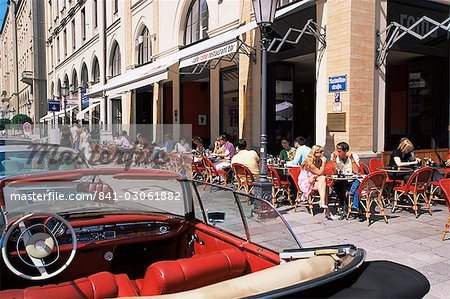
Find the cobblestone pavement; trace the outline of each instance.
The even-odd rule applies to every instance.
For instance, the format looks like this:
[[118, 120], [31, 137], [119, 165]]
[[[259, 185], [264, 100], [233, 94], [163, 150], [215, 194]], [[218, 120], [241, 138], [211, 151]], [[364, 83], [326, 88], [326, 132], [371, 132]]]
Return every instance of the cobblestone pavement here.
[[367, 252], [367, 260], [376, 260], [381, 259], [388, 260], [409, 266], [423, 273], [430, 281], [431, 289], [426, 298], [450, 298], [450, 233], [448, 233], [445, 240], [441, 242], [441, 235], [448, 216], [448, 208], [444, 205], [439, 204], [432, 207], [432, 216], [424, 212], [416, 219], [413, 212], [409, 210], [397, 210], [394, 214], [387, 210], [389, 224], [385, 223], [381, 217], [374, 217], [375, 221], [368, 227], [366, 222], [350, 216], [349, 220], [326, 220], [323, 214], [317, 209], [314, 217], [304, 209], [297, 209], [296, 213], [291, 206], [281, 206], [280, 210], [299, 238], [304, 247], [309, 247], [348, 243], [364, 248]]

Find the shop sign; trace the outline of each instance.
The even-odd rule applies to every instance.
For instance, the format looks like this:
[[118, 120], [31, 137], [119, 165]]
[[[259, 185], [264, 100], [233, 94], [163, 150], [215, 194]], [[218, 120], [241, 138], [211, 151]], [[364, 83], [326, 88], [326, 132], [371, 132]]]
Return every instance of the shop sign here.
[[334, 101], [336, 102], [340, 102], [340, 92], [336, 92], [334, 97]]
[[79, 101], [78, 97], [75, 97], [71, 98], [67, 98], [67, 102], [66, 102], [68, 107], [77, 106]]
[[209, 51], [196, 55], [187, 59], [181, 60], [180, 63], [179, 68], [183, 68], [189, 66], [197, 64], [221, 57], [229, 54], [234, 53], [237, 51], [237, 41], [236, 41], [213, 49]]
[[337, 102], [333, 103], [333, 112], [342, 112], [342, 103], [340, 102]]
[[82, 105], [82, 109], [84, 109], [88, 107], [89, 105], [89, 98], [86, 94], [86, 90], [84, 87], [81, 91]]
[[339, 76], [329, 77], [329, 92], [335, 92], [346, 91], [347, 89], [347, 75], [343, 75]]
[[203, 114], [199, 114], [198, 117], [198, 125], [201, 126], [206, 126], [207, 124], [207, 116]]

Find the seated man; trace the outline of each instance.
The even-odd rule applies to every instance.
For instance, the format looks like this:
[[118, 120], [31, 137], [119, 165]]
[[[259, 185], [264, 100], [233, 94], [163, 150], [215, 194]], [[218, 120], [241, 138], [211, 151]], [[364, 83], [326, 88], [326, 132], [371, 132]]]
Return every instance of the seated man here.
[[283, 148], [280, 153], [280, 159], [286, 162], [288, 161], [292, 161], [293, 160], [295, 156], [295, 152], [296, 152], [294, 147], [290, 146], [289, 142], [287, 138], [282, 138], [281, 140], [281, 144]]
[[259, 157], [257, 153], [253, 150], [247, 150], [247, 143], [244, 139], [240, 139], [236, 142], [236, 146], [238, 150], [238, 152], [231, 158], [231, 163], [238, 163], [243, 165], [249, 168], [249, 169], [255, 177], [259, 175], [259, 169], [258, 165], [259, 161]]
[[[349, 144], [345, 142], [341, 142], [336, 145], [336, 149], [331, 155], [331, 160], [333, 164], [333, 173], [340, 173], [348, 175], [353, 174], [359, 174], [359, 159], [358, 155], [349, 151]], [[346, 205], [346, 191], [348, 191], [352, 183], [349, 181], [335, 181], [334, 185], [334, 189], [339, 200], [340, 206], [343, 207]]]
[[311, 149], [307, 146], [306, 145], [306, 140], [305, 138], [300, 136], [301, 137], [297, 137], [294, 141], [294, 146], [296, 150], [295, 156], [292, 162], [293, 165], [301, 165], [304, 160], [306, 160]]

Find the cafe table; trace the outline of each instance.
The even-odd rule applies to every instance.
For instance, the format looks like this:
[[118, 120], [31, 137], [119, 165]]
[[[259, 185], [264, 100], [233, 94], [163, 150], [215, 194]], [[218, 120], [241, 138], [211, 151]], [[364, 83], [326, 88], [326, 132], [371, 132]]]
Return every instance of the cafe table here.
[[400, 174], [406, 175], [407, 174], [414, 172], [414, 169], [407, 167], [382, 167], [378, 169], [378, 170], [393, 174], [393, 182], [395, 186], [396, 181], [396, 177]]

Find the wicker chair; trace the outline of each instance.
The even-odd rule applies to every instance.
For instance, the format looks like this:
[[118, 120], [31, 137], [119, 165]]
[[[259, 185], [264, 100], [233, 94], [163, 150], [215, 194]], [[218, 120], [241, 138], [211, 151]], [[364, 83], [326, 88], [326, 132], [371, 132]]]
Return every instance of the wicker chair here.
[[232, 165], [232, 169], [236, 179], [237, 185], [237, 191], [244, 189], [245, 193], [249, 194], [250, 193], [253, 186], [253, 184], [255, 180], [253, 175], [249, 169], [249, 168], [242, 164], [238, 163], [233, 163]]
[[[450, 213], [450, 178], [446, 178], [448, 179], [441, 179], [439, 183], [441, 191], [444, 193], [446, 200], [446, 205], [447, 203], [449, 213]], [[441, 240], [444, 241], [445, 237], [447, 232], [449, 232], [450, 224], [450, 214], [449, 214], [446, 225], [445, 224], [445, 228], [443, 232]]]
[[[385, 213], [382, 199], [382, 195], [385, 187], [386, 177], [385, 172], [379, 171], [375, 171], [365, 177], [362, 181], [358, 188], [358, 198], [359, 204], [362, 208], [366, 217], [367, 223], [370, 226], [370, 218], [372, 214], [372, 206], [378, 206], [380, 209], [380, 214], [373, 214], [376, 215], [383, 216], [386, 223], [388, 223], [387, 217]], [[360, 214], [359, 209], [358, 211], [352, 210], [352, 199], [349, 194], [348, 198], [348, 202], [347, 219], [351, 213]]]
[[284, 194], [287, 198], [291, 205], [293, 205], [290, 194], [290, 185], [288, 181], [281, 180], [280, 176], [277, 170], [271, 166], [269, 165], [268, 164], [268, 169], [269, 171], [268, 176], [269, 180], [271, 180], [273, 184], [272, 187], [272, 203], [276, 205], [277, 197], [280, 194]]
[[[392, 209], [393, 213], [397, 207], [412, 208], [414, 211], [416, 218], [418, 217], [419, 199], [422, 197], [425, 202], [427, 206], [428, 213], [431, 215], [431, 209], [430, 202], [426, 193], [427, 186], [429, 182], [433, 172], [432, 168], [428, 167], [425, 167], [415, 171], [410, 177], [406, 185], [394, 187], [394, 203]], [[398, 204], [399, 200], [403, 197], [405, 197], [407, 201], [410, 201], [411, 205], [405, 204]]]
[[[213, 184], [213, 183], [217, 183], [223, 186], [226, 186], [226, 178], [227, 172], [223, 170], [217, 170], [214, 165], [207, 157], [203, 157], [202, 160], [203, 166], [205, 170], [205, 182], [207, 182]], [[203, 188], [206, 188], [207, 184], [203, 185], [206, 186]]]
[[[446, 202], [445, 196], [442, 195], [444, 195], [442, 191], [440, 192], [439, 193], [440, 187], [440, 182], [438, 181], [433, 181], [429, 183], [430, 191], [430, 201], [435, 201]], [[449, 169], [445, 169], [443, 179], [445, 179], [450, 178], [450, 171]]]

